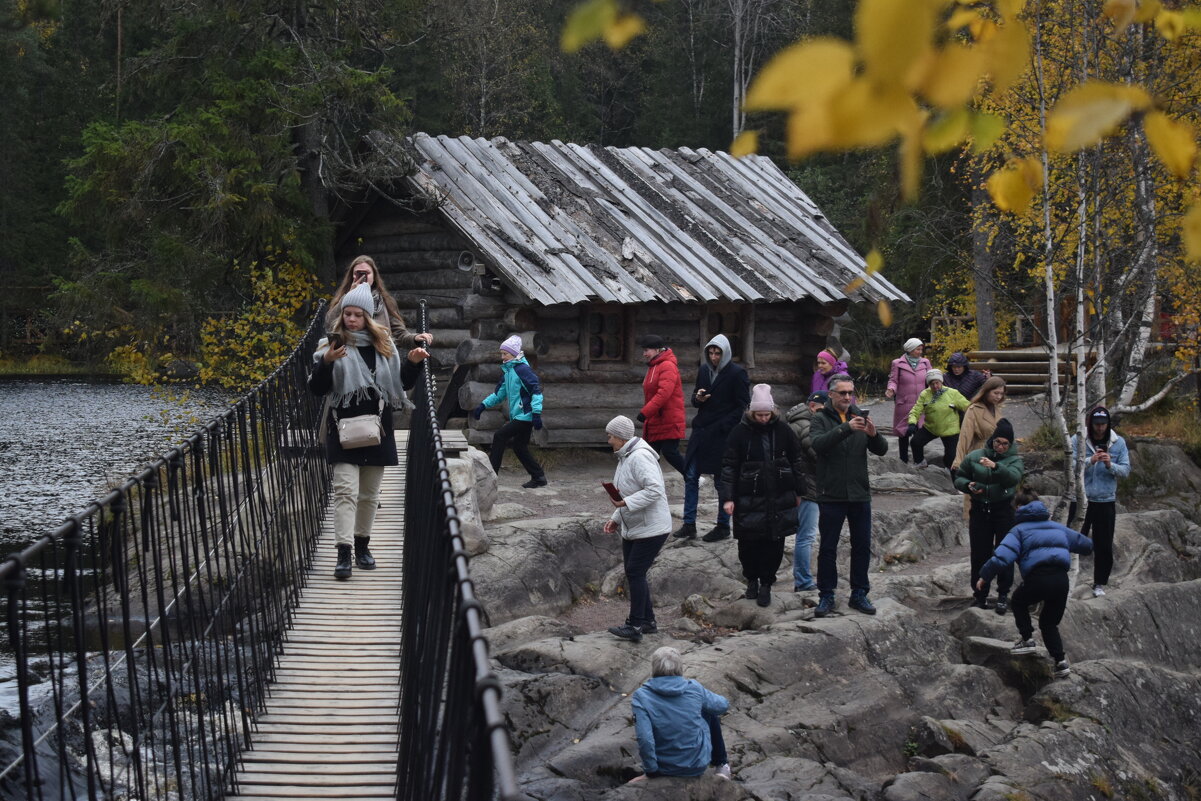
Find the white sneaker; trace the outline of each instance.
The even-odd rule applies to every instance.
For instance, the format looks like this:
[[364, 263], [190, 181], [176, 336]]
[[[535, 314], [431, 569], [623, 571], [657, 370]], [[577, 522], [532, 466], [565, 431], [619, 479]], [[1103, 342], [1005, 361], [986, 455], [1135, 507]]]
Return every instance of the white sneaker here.
[[709, 482], [709, 477], [701, 475], [698, 480], [698, 487], [702, 488], [706, 486]]
[[729, 763], [723, 763], [723, 764], [715, 768], [715, 773], [718, 777], [723, 778], [728, 780], [732, 778], [731, 770]]
[[925, 469], [929, 466], [926, 460], [923, 460], [915, 464], [915, 469]]
[[1093, 597], [1101, 597], [1106, 595], [1106, 593], [1103, 585], [1094, 585], [1092, 591]]

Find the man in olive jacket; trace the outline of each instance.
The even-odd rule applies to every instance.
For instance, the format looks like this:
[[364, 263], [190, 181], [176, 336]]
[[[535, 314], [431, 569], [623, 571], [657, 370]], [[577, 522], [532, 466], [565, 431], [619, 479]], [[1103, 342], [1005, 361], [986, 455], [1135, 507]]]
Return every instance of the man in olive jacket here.
[[853, 405], [854, 385], [850, 376], [842, 374], [831, 378], [828, 403], [815, 415], [811, 428], [813, 448], [817, 456], [817, 500], [819, 504], [819, 544], [818, 578], [819, 600], [814, 616], [825, 617], [835, 610], [834, 592], [838, 585], [837, 548], [844, 520], [849, 522], [851, 553], [850, 583], [852, 590], [849, 606], [866, 614], [875, 614], [875, 608], [868, 599], [871, 538], [871, 498], [867, 464], [867, 451], [883, 457], [887, 452], [887, 443], [867, 414]]
[[[973, 607], [986, 609], [989, 590], [987, 581], [982, 589], [977, 586], [981, 568], [1015, 523], [1014, 494], [1024, 475], [1024, 462], [1019, 454], [1012, 425], [1007, 419], [1001, 418], [985, 447], [968, 453], [961, 461], [955, 475], [955, 487], [970, 497], [969, 531], [971, 574], [970, 584], [974, 596]], [[997, 572], [998, 596], [995, 608], [997, 614], [1003, 615], [1009, 610], [1009, 592], [1013, 582], [1013, 567], [1011, 563]]]

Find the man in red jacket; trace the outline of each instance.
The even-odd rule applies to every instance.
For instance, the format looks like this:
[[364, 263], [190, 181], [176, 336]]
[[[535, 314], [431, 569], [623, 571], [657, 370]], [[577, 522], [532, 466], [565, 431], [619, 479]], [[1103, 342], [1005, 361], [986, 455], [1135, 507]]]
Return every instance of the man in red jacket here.
[[665, 458], [678, 471], [683, 475], [685, 468], [684, 458], [679, 451], [679, 442], [685, 436], [686, 422], [682, 383], [676, 357], [660, 335], [645, 335], [637, 341], [643, 349], [643, 356], [649, 368], [643, 382], [644, 404], [636, 419], [643, 424], [642, 438]]

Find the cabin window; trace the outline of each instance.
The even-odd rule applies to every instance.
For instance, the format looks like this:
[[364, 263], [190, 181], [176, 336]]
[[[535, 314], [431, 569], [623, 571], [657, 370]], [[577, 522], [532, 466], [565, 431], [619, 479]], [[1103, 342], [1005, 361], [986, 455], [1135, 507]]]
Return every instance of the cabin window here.
[[751, 306], [709, 306], [706, 311], [703, 343], [718, 334], [724, 334], [730, 342], [733, 359], [740, 362], [747, 361], [746, 345], [750, 329]]
[[611, 309], [596, 309], [588, 311], [586, 324], [587, 338], [587, 356], [590, 361], [623, 361], [626, 356], [626, 330], [624, 310], [619, 307]]

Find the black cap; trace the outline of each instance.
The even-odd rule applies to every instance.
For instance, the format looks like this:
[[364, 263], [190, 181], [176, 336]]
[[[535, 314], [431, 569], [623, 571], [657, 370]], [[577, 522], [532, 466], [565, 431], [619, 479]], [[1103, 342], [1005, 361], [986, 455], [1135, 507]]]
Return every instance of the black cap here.
[[666, 343], [663, 337], [653, 334], [645, 334], [637, 340], [637, 344], [642, 348], [661, 349], [666, 348]]
[[1109, 421], [1111, 417], [1110, 413], [1106, 407], [1102, 406], [1097, 406], [1090, 412], [1090, 420], [1102, 420]]
[[828, 392], [823, 390], [813, 392], [808, 398], [806, 402], [813, 403], [820, 403], [825, 404], [828, 400]]

